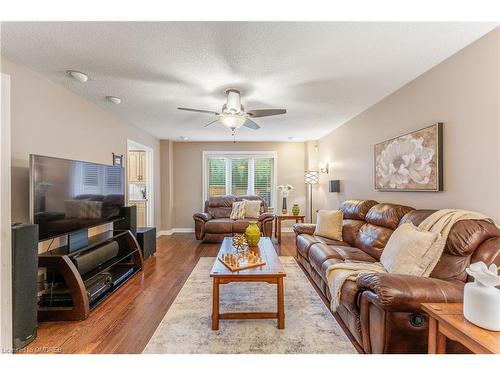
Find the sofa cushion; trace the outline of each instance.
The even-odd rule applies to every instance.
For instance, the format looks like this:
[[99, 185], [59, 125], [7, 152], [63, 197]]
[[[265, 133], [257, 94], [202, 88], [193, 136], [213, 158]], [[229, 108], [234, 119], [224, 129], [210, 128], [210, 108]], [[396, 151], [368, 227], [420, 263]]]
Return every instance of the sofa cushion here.
[[213, 219], [205, 223], [205, 232], [208, 233], [218, 234], [227, 233], [231, 234], [233, 229], [233, 220], [232, 220], [228, 218], [220, 218], [216, 219]]
[[436, 256], [436, 252], [433, 247], [437, 240], [441, 238], [441, 234], [419, 229], [411, 223], [405, 223], [397, 228], [392, 234], [381, 255], [380, 262], [389, 273], [404, 274], [418, 276], [428, 276], [430, 273], [430, 266], [435, 262]]
[[262, 213], [267, 212], [268, 208], [267, 204], [266, 203], [260, 196], [252, 195], [246, 195], [244, 196], [239, 196], [235, 197], [235, 200], [238, 201], [242, 201], [246, 200], [251, 201], [260, 201], [260, 213]]
[[233, 202], [232, 206], [232, 210], [230, 214], [230, 219], [234, 220], [243, 219], [245, 216], [245, 203], [243, 202]]
[[362, 251], [360, 249], [348, 246], [331, 246], [321, 243], [312, 244], [308, 253], [308, 259], [313, 267], [322, 277], [326, 281], [325, 275], [326, 273], [326, 268], [323, 269], [323, 266], [327, 260], [334, 259], [339, 261], [331, 262], [328, 265], [340, 262], [375, 262], [375, 259]]
[[317, 222], [314, 234], [316, 236], [320, 236], [338, 241], [342, 241], [343, 212], [339, 210], [330, 211], [324, 210], [319, 210], [317, 217]]
[[308, 259], [308, 254], [310, 247], [311, 246], [316, 243], [320, 242], [315, 236], [307, 234], [303, 234], [298, 236], [297, 235], [296, 241], [297, 251], [306, 259]]
[[370, 208], [365, 218], [366, 222], [374, 225], [383, 227], [391, 229], [396, 229], [402, 217], [406, 214], [414, 209], [410, 207], [395, 204], [381, 203], [382, 204], [377, 204]]
[[319, 243], [322, 243], [328, 245], [349, 246], [349, 244], [343, 241], [340, 241], [331, 239], [316, 235], [315, 238]]
[[354, 246], [356, 238], [358, 234], [360, 229], [366, 222], [362, 220], [347, 219], [343, 219], [343, 229], [342, 233], [343, 241], [350, 245], [350, 246]]
[[328, 259], [333, 258], [340, 259], [339, 254], [330, 246], [326, 245], [322, 243], [316, 243], [311, 246], [308, 253], [308, 258], [311, 265], [319, 274], [321, 274], [321, 270], [322, 264]]
[[229, 195], [223, 195], [219, 196], [214, 196], [209, 198], [206, 205], [207, 210], [210, 215], [216, 219], [221, 218], [229, 218], [232, 210], [232, 205], [236, 198], [235, 196]]
[[376, 205], [378, 202], [371, 200], [348, 200], [341, 204], [340, 209], [343, 213], [344, 219], [365, 220], [365, 216], [372, 206]]
[[257, 200], [244, 200], [244, 218], [257, 219], [259, 218], [261, 211], [261, 205], [262, 207], [261, 201]]
[[[483, 220], [461, 220], [454, 224], [450, 232], [441, 258], [432, 272], [431, 277], [447, 280], [454, 280], [467, 281], [467, 275], [465, 271], [469, 264], [482, 260], [488, 264], [495, 263], [495, 258], [494, 254], [500, 252], [500, 245], [490, 247], [497, 250], [489, 252], [492, 258], [483, 258], [480, 251], [476, 251], [490, 240], [496, 238], [500, 237], [500, 229], [493, 223]], [[496, 263], [499, 264], [497, 259]]]
[[364, 224], [360, 229], [356, 238], [355, 243], [355, 247], [359, 248], [369, 255], [374, 258], [378, 261], [383, 250], [389, 238], [394, 230], [387, 228], [370, 224]]
[[320, 243], [328, 245], [341, 245], [339, 246], [350, 245], [347, 243], [342, 241], [338, 241], [326, 238], [320, 236], [316, 236], [308, 234], [302, 234], [296, 237], [296, 242], [297, 250], [304, 258], [308, 259], [308, 254], [310, 246], [316, 243]]
[[399, 225], [401, 225], [407, 222], [410, 222], [417, 226], [425, 219], [433, 213], [437, 211], [436, 210], [424, 209], [417, 209], [409, 212], [402, 217], [399, 223]]

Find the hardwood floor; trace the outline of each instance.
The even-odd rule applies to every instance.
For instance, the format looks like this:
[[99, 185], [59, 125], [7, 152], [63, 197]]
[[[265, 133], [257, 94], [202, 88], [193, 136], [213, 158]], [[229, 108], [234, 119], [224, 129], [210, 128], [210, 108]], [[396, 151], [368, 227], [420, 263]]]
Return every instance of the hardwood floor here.
[[[96, 308], [86, 320], [79, 322], [39, 322], [38, 337], [21, 352], [30, 353], [141, 353], [193, 269], [200, 257], [216, 256], [220, 244], [207, 244], [196, 241], [193, 234], [176, 234], [158, 238], [156, 254], [145, 261], [143, 272], [136, 275], [105, 302]], [[280, 246], [273, 240], [274, 245], [279, 255], [295, 255], [295, 236], [291, 233], [284, 233]]]

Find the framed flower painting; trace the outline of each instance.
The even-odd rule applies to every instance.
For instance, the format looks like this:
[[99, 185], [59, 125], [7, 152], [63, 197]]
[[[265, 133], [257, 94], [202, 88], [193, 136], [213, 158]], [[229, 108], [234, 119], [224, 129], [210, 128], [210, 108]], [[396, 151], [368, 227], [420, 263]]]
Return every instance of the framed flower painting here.
[[431, 126], [376, 144], [374, 148], [375, 175], [375, 189], [381, 191], [443, 191], [443, 123], [438, 123]]

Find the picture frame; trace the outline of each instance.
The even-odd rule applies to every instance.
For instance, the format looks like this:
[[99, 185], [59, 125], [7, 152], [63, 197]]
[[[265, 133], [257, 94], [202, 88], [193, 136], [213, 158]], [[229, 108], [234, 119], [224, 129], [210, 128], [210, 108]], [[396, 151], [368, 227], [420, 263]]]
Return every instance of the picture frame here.
[[113, 161], [113, 166], [123, 166], [123, 155], [118, 155], [114, 153], [112, 153]]
[[374, 145], [374, 187], [376, 191], [426, 192], [439, 192], [444, 190], [443, 165], [443, 123], [439, 122], [427, 127], [410, 132], [384, 141]]

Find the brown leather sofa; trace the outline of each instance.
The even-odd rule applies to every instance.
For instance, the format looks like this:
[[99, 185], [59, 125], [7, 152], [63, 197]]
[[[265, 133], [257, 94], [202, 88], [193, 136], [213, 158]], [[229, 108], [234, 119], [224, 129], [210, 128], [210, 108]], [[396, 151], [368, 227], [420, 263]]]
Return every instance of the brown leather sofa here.
[[[394, 274], [372, 274], [358, 277], [357, 281], [347, 281], [342, 288], [340, 304], [337, 310], [338, 315], [349, 331], [360, 348], [366, 353], [427, 353], [428, 317], [422, 310], [420, 304], [424, 302], [461, 302], [463, 298], [463, 287], [468, 278], [465, 269], [471, 262], [483, 261], [488, 264], [494, 263], [500, 266], [500, 231], [494, 224], [481, 220], [464, 220], [456, 223], [451, 230], [442, 256], [429, 278]], [[314, 224], [297, 224], [293, 227], [296, 234], [297, 257], [298, 261], [327, 299], [331, 299], [326, 277], [326, 270], [332, 264], [342, 262], [377, 262], [390, 236], [397, 227], [408, 220], [416, 225], [436, 210], [416, 210], [410, 207], [367, 200], [350, 200], [343, 203], [340, 208], [344, 213], [343, 232], [343, 241], [337, 241], [313, 235], [315, 228]], [[461, 352], [465, 349], [457, 343], [447, 342], [449, 352]]]
[[[231, 236], [235, 233], [243, 233], [247, 228], [249, 221], [256, 220], [263, 236], [272, 237], [273, 214], [267, 212], [268, 208], [266, 202], [261, 198], [257, 196], [242, 196], [224, 195], [222, 196], [215, 196], [208, 199], [205, 203], [205, 207], [204, 212], [195, 213], [193, 216], [195, 223], [195, 231], [196, 239], [208, 242], [222, 242], [224, 237]], [[261, 201], [260, 217], [257, 219], [248, 219], [232, 220], [230, 217], [233, 202], [244, 200], [257, 200]]]

